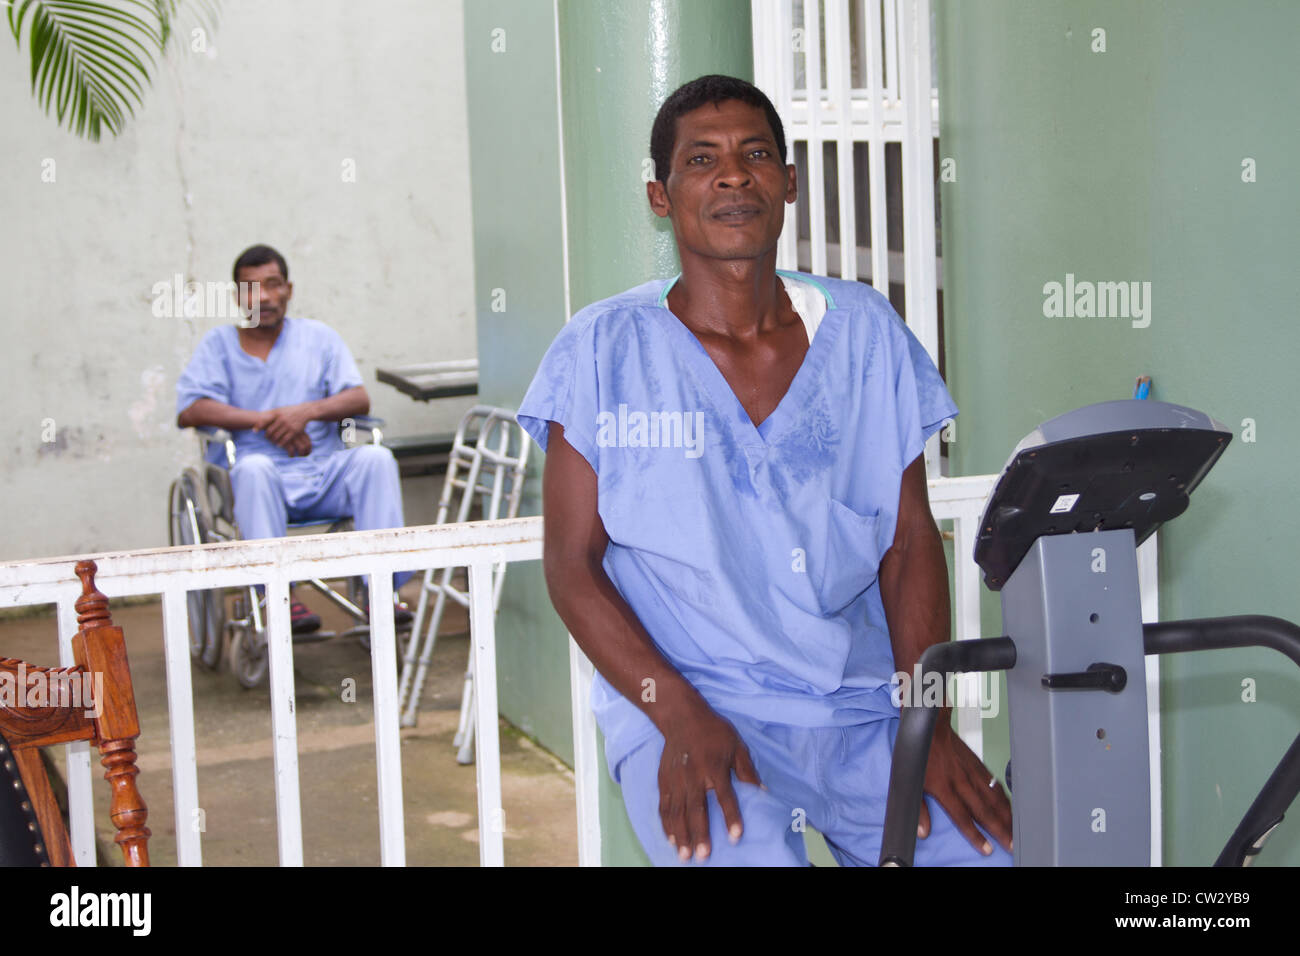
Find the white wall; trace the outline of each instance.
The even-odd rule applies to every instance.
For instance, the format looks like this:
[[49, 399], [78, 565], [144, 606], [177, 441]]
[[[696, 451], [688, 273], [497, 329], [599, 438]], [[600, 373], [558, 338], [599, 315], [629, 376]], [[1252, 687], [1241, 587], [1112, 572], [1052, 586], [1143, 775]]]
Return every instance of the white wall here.
[[[450, 430], [472, 398], [421, 405], [374, 379], [376, 366], [476, 356], [461, 0], [391, 0], [365, 5], [339, 0], [223, 0], [220, 22], [205, 54], [180, 43], [160, 65], [144, 103], [121, 136], [94, 144], [76, 138], [42, 113], [30, 92], [26, 51], [0, 43], [0, 280], [3, 284], [0, 390], [8, 423], [9, 450], [0, 454], [0, 481], [6, 517], [0, 536], [0, 560], [166, 545], [165, 501], [169, 481], [196, 453], [194, 436], [175, 428], [175, 380], [204, 331], [224, 319], [155, 318], [151, 289], [180, 272], [188, 279], [227, 281], [235, 255], [254, 242], [268, 242], [286, 255], [296, 292], [289, 313], [323, 320], [338, 329], [352, 349], [372, 396], [372, 413], [387, 418], [391, 435]], [[355, 160], [356, 182], [344, 182], [344, 160]], [[42, 441], [45, 420], [53, 419], [55, 442]], [[54, 183], [41, 180], [53, 159]]]

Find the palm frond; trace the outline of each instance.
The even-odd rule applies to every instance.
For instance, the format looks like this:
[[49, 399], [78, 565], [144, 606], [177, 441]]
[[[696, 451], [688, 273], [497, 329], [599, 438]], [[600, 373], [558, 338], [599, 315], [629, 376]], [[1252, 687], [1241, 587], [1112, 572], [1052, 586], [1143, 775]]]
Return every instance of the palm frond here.
[[[163, 52], [180, 10], [191, 5], [183, 0], [16, 0], [9, 4], [8, 22], [17, 44], [21, 49], [25, 24], [30, 51], [32, 91], [41, 107], [78, 135], [98, 142], [104, 129], [115, 135], [121, 132], [137, 104], [141, 104], [159, 53]], [[216, 0], [192, 0], [194, 7], [205, 15], [214, 29], [216, 17]]]

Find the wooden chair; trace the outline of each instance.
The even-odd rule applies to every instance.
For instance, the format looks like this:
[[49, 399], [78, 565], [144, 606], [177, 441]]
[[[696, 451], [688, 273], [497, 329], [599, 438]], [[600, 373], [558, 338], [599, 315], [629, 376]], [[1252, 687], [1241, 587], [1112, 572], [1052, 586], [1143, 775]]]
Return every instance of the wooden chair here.
[[[18, 692], [0, 694], [0, 842], [0, 866], [74, 866], [68, 834], [41, 757], [40, 747], [77, 740], [91, 740], [99, 749], [111, 793], [110, 813], [127, 866], [148, 866], [147, 808], [136, 786], [135, 738], [140, 734], [123, 633], [112, 624], [107, 598], [94, 587], [95, 562], [82, 560], [75, 569], [84, 589], [76, 604], [79, 628], [74, 640], [75, 666], [67, 668], [34, 667], [16, 659], [0, 658], [0, 687]], [[74, 693], [72, 688], [98, 690], [95, 675], [102, 675], [102, 698], [87, 702], [85, 693]], [[38, 694], [43, 681], [46, 693]]]

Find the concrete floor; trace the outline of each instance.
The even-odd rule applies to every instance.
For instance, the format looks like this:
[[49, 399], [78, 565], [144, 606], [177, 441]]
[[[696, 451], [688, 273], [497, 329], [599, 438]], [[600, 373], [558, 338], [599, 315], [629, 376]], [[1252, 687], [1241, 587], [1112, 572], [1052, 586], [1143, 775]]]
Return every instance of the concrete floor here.
[[[380, 863], [370, 657], [354, 638], [299, 645], [294, 650], [304, 860], [308, 866], [372, 866]], [[221, 670], [211, 673], [192, 666], [200, 801], [204, 811], [202, 849], [204, 866], [275, 866], [278, 860], [269, 694], [265, 686], [249, 692], [239, 687], [223, 658]], [[453, 607], [445, 616], [423, 700], [419, 726], [401, 731], [407, 864], [470, 866], [479, 864], [475, 767], [457, 765], [452, 745], [469, 647], [465, 610]], [[506, 865], [577, 865], [575, 787], [572, 772], [504, 721], [500, 724]], [[149, 807], [150, 849], [153, 865], [175, 865], [176, 851], [160, 603], [113, 608], [114, 622], [125, 630], [142, 731], [138, 741], [140, 789]], [[47, 616], [0, 620], [0, 655], [48, 665], [58, 664], [53, 611]], [[100, 835], [101, 865], [120, 865], [107, 814], [108, 789], [93, 756], [97, 829]], [[352, 622], [306, 586], [294, 594], [322, 616], [326, 628], [342, 631]], [[344, 678], [355, 679], [355, 703], [342, 701]], [[409, 583], [403, 592], [413, 609], [419, 586]], [[64, 748], [58, 745], [51, 752], [61, 766]]]

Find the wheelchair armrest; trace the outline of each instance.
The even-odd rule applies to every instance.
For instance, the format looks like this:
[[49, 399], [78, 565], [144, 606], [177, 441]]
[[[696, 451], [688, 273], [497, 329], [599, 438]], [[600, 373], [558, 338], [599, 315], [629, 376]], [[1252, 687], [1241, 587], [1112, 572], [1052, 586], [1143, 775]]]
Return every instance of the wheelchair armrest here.
[[235, 450], [232, 436], [230, 432], [213, 426], [199, 426], [194, 429], [200, 443], [201, 455], [204, 461], [210, 464], [219, 464], [218, 459], [211, 453], [214, 446], [219, 449], [225, 461], [224, 467], [233, 467], [235, 462]]
[[347, 423], [351, 423], [354, 438], [357, 431], [369, 432], [368, 442], [377, 445], [382, 444], [383, 436], [381, 429], [386, 425], [385, 420], [374, 416], [366, 415], [354, 415], [342, 420], [340, 424], [340, 429], [346, 443], [350, 445], [364, 442], [349, 441], [349, 431]]

